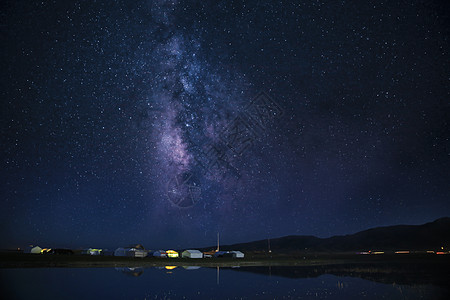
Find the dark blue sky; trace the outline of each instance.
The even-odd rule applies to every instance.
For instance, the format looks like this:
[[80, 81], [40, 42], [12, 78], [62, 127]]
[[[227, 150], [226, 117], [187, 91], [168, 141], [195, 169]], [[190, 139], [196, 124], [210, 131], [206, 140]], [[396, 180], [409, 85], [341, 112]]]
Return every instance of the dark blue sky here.
[[30, 243], [48, 247], [113, 247], [141, 243], [149, 249], [213, 245], [219, 230], [224, 244], [294, 234], [325, 236], [350, 233], [376, 226], [399, 224], [419, 224], [450, 214], [449, 170], [450, 166], [449, 95], [449, 6], [443, 1], [397, 1], [393, 3], [342, 1], [156, 1], [3, 1], [1, 5], [1, 123], [0, 219], [1, 247], [22, 247]]

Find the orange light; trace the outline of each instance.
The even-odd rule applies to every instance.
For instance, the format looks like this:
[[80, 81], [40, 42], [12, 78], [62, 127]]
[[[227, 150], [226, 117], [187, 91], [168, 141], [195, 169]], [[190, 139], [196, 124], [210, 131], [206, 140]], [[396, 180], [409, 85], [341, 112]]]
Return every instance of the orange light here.
[[172, 270], [178, 267], [176, 266], [165, 266], [165, 269], [170, 270]]

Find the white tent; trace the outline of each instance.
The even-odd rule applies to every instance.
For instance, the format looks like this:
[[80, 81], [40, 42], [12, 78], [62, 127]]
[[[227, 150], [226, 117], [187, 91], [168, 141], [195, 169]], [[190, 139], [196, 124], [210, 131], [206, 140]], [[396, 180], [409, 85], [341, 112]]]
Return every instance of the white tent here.
[[186, 250], [182, 252], [182, 258], [201, 258], [203, 257], [203, 253], [201, 251], [197, 250]]
[[42, 248], [41, 248], [38, 246], [30, 246], [23, 252], [27, 253], [36, 254], [41, 254]]
[[141, 249], [131, 248], [132, 249], [127, 249], [127, 256], [136, 257], [140, 257], [142, 258], [147, 256], [148, 252], [145, 250]]
[[244, 253], [243, 253], [240, 251], [231, 251], [232, 257], [235, 258], [244, 258]]
[[124, 248], [117, 248], [114, 252], [114, 256], [127, 256], [127, 250]]

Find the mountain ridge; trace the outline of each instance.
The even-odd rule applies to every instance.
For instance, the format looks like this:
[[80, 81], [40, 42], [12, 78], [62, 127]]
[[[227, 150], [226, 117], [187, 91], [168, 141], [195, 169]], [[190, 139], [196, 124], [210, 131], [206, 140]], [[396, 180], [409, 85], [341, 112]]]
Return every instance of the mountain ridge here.
[[[450, 217], [443, 217], [427, 223], [419, 225], [397, 225], [377, 227], [364, 230], [356, 233], [344, 235], [339, 235], [326, 238], [321, 238], [310, 235], [291, 235], [270, 239], [270, 249], [274, 252], [335, 252], [358, 251], [381, 250], [392, 251], [401, 250], [437, 250], [443, 247], [448, 251], [450, 244]], [[220, 250], [235, 250], [264, 252], [268, 252], [268, 239], [220, 246]], [[214, 249], [215, 247], [205, 247], [200, 249]]]

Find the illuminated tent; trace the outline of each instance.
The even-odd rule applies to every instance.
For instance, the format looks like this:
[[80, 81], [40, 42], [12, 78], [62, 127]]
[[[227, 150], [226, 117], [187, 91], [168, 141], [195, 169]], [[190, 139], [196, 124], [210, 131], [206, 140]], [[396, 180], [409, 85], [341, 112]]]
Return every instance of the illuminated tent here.
[[171, 258], [178, 258], [179, 256], [178, 252], [177, 252], [173, 250], [167, 250], [166, 252], [168, 257]]
[[80, 253], [87, 255], [101, 255], [103, 250], [101, 249], [87, 248], [89, 249], [85, 249]]
[[203, 253], [198, 250], [186, 250], [182, 252], [182, 257], [185, 258], [201, 258], [203, 257]]
[[38, 246], [32, 246], [32, 245], [28, 247], [25, 251], [25, 253], [37, 254], [41, 254], [42, 248], [41, 248]]

